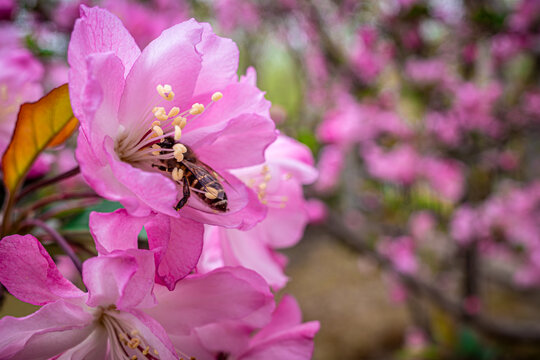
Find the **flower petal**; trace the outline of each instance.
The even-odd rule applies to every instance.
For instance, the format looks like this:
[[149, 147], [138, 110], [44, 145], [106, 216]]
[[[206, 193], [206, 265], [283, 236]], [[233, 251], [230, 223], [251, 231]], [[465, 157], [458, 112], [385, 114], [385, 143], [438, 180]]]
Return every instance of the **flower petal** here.
[[0, 352], [3, 359], [11, 358], [20, 359], [47, 359], [63, 352], [83, 341], [92, 331], [93, 316], [78, 306], [60, 300], [44, 306], [33, 314], [23, 318], [5, 317], [0, 320]]
[[73, 298], [80, 297], [85, 294], [63, 277], [47, 252], [37, 239], [31, 235], [13, 235], [3, 238], [0, 242], [0, 281], [8, 290], [12, 294], [20, 300], [36, 305], [43, 305], [57, 300], [61, 298]]
[[56, 359], [54, 360], [77, 360], [81, 359], [88, 360], [101, 360], [106, 359], [108, 334], [104, 327], [96, 327], [94, 330], [84, 341], [65, 352]]
[[136, 249], [138, 246], [137, 242], [138, 236], [144, 225], [148, 220], [148, 217], [138, 217], [129, 215], [125, 209], [119, 209], [111, 213], [102, 213], [94, 212], [90, 213], [89, 226], [92, 235], [95, 241], [97, 250], [100, 255], [107, 254], [115, 250], [119, 250]]
[[[191, 108], [191, 99], [201, 67], [202, 59], [195, 46], [200, 42], [203, 30], [202, 26], [192, 19], [174, 26], [166, 30], [145, 48], [133, 66], [126, 79], [126, 85], [121, 102], [119, 116], [120, 122], [131, 132], [143, 135], [152, 122], [151, 110], [156, 106], [163, 106], [167, 109], [173, 106], [177, 106], [181, 109]], [[174, 100], [168, 101], [162, 98], [156, 91], [156, 86], [170, 84], [175, 94]]]
[[68, 61], [70, 65], [69, 83], [71, 100], [76, 116], [80, 119], [82, 118], [79, 110], [84, 99], [83, 94], [88, 76], [87, 61], [88, 56], [96, 53], [113, 52], [123, 63], [125, 74], [128, 73], [136, 59], [139, 57], [140, 51], [132, 37], [124, 27], [119, 19], [107, 11], [96, 7], [90, 8], [83, 5], [81, 8], [81, 18], [76, 21], [68, 49]]
[[157, 269], [156, 277], [158, 282], [167, 286], [169, 290], [173, 290], [177, 281], [183, 278], [193, 270], [197, 263], [202, 250], [203, 236], [204, 229], [203, 225], [192, 220], [180, 218], [173, 218], [162, 215], [156, 215], [144, 226], [147, 232], [150, 249], [154, 249]]
[[134, 307], [141, 307], [152, 306], [155, 302], [152, 292], [154, 281], [155, 266], [152, 251], [132, 249], [124, 251], [116, 251], [108, 255], [91, 258], [83, 263], [83, 278], [89, 294], [87, 305], [91, 307], [115, 305], [119, 309], [130, 309]]
[[160, 304], [159, 308], [152, 308], [144, 310], [157, 320], [171, 336], [186, 335], [194, 328], [212, 323], [217, 323], [229, 320], [242, 320], [252, 325], [256, 324], [260, 325], [268, 320], [269, 313], [273, 308], [273, 298], [265, 281], [254, 272], [239, 267], [233, 268], [224, 267], [206, 274], [187, 277], [178, 283], [175, 291], [168, 291], [160, 286], [155, 289], [156, 296]]
[[270, 119], [259, 115], [251, 114], [243, 114], [229, 121], [224, 129], [217, 131], [213, 131], [203, 138], [199, 139], [196, 143], [190, 142], [190, 137], [194, 138], [204, 131], [206, 132], [210, 128], [203, 128], [187, 134], [185, 140], [194, 150], [202, 161], [221, 169], [232, 169], [250, 166], [262, 163], [266, 160], [264, 154], [266, 148], [276, 139], [275, 126], [274, 122]]
[[195, 88], [194, 95], [205, 94], [216, 91], [220, 91], [229, 84], [237, 79], [237, 72], [239, 57], [239, 52], [235, 43], [230, 39], [220, 37], [214, 34], [210, 25], [206, 23], [202, 23], [203, 31], [201, 42], [196, 47], [198, 52], [202, 54], [202, 67], [197, 80], [197, 84]]

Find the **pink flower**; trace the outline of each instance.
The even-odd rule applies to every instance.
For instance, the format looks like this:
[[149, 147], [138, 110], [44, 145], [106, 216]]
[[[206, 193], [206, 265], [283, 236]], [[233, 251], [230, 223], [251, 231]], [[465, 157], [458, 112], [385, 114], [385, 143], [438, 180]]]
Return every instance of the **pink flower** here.
[[479, 217], [478, 213], [473, 209], [467, 205], [463, 205], [455, 212], [452, 219], [450, 223], [450, 233], [453, 239], [454, 239], [461, 245], [466, 245], [470, 243], [478, 236], [477, 230], [479, 227], [479, 222], [478, 224]]
[[401, 145], [387, 152], [383, 152], [377, 145], [366, 145], [363, 150], [362, 153], [368, 171], [373, 177], [388, 181], [407, 185], [412, 183], [418, 175], [418, 168], [419, 156], [414, 148], [409, 145]]
[[426, 157], [420, 162], [422, 166], [421, 172], [423, 177], [427, 180], [431, 188], [435, 191], [437, 195], [443, 199], [452, 202], [457, 202], [463, 193], [465, 180], [463, 173], [463, 168], [462, 164], [452, 159], [439, 159], [430, 157]]
[[191, 352], [198, 359], [216, 359], [225, 358], [229, 360], [272, 360], [276, 359], [299, 360], [306, 360], [311, 359], [313, 348], [313, 339], [319, 328], [317, 320], [302, 324], [300, 308], [292, 296], [285, 295], [272, 315], [271, 321], [263, 327], [255, 329], [251, 327], [239, 326], [238, 322], [229, 322], [225, 324], [210, 325], [195, 329], [189, 337], [176, 337], [172, 342], [178, 347], [190, 346]]
[[365, 27], [358, 30], [357, 41], [351, 55], [351, 63], [355, 71], [360, 78], [367, 83], [373, 82], [387, 63], [390, 57], [391, 49], [377, 39], [377, 35], [374, 28], [369, 27]]
[[260, 23], [260, 18], [259, 11], [254, 3], [246, 0], [218, 0], [214, 2], [214, 9], [216, 13], [216, 17], [221, 28], [225, 31], [230, 33], [238, 28], [242, 28], [246, 31], [256, 31]]
[[[160, 213], [174, 218], [183, 217], [206, 223], [230, 227], [249, 228], [264, 217], [265, 209], [256, 200], [256, 195], [228, 171], [232, 169], [254, 165], [264, 161], [264, 149], [275, 140], [274, 124], [269, 116], [269, 103], [255, 86], [237, 79], [238, 51], [236, 45], [230, 40], [216, 36], [209, 25], [190, 20], [167, 29], [141, 52], [131, 36], [116, 17], [105, 10], [81, 6], [81, 18], [76, 22], [67, 54], [70, 65], [70, 92], [73, 109], [81, 124], [77, 150], [77, 157], [84, 178], [97, 193], [108, 199], [121, 202], [132, 216], [146, 216], [152, 213]], [[181, 161], [195, 158], [206, 164], [224, 178], [222, 185], [228, 200], [218, 212], [208, 206], [205, 192], [192, 190], [193, 195], [180, 211], [175, 210], [175, 206], [183, 196], [182, 184], [188, 175], [186, 171], [172, 171]]]
[[342, 149], [334, 145], [329, 145], [322, 148], [320, 153], [319, 160], [317, 165], [320, 175], [315, 187], [318, 191], [325, 192], [333, 190], [337, 185], [339, 181], [344, 164], [344, 157], [345, 155]]
[[193, 329], [207, 325], [235, 321], [244, 326], [260, 327], [266, 323], [273, 308], [272, 296], [263, 280], [253, 272], [239, 268], [225, 268], [203, 275], [194, 275], [187, 278], [172, 292], [153, 283], [154, 272], [153, 253], [147, 250], [118, 251], [108, 255], [91, 258], [83, 264], [83, 280], [88, 292], [84, 293], [63, 277], [39, 241], [30, 235], [24, 236], [15, 235], [4, 238], [0, 243], [0, 282], [15, 296], [21, 300], [42, 307], [33, 314], [23, 318], [5, 317], [0, 320], [0, 350], [4, 359], [70, 358], [131, 359], [135, 356], [139, 359], [175, 359], [179, 357], [190, 358], [186, 348], [177, 346], [170, 339], [189, 335]]
[[394, 238], [387, 238], [378, 243], [378, 251], [390, 259], [398, 271], [407, 274], [412, 274], [418, 271], [418, 263], [414, 252], [415, 250], [414, 242], [412, 238], [405, 236]]
[[235, 174], [258, 193], [258, 197], [262, 204], [268, 208], [268, 215], [264, 220], [248, 231], [221, 228], [206, 228], [205, 248], [210, 252], [204, 251], [198, 269], [204, 271], [223, 265], [235, 266], [239, 265], [257, 271], [275, 289], [279, 289], [285, 285], [287, 278], [283, 273], [284, 261], [281, 255], [275, 253], [274, 249], [286, 248], [294, 245], [300, 240], [309, 219], [302, 190], [302, 185], [312, 183], [317, 178], [317, 172], [313, 166], [313, 158], [309, 149], [304, 145], [291, 138], [281, 135], [266, 151], [266, 161], [264, 165], [234, 170]]
[[9, 26], [0, 28], [0, 36], [2, 39], [2, 45], [0, 45], [0, 153], [3, 153], [9, 144], [15, 125], [19, 108], [23, 103], [37, 101], [43, 94], [43, 90], [40, 82], [43, 75], [43, 67], [33, 56], [29, 51], [23, 48], [20, 42], [20, 35], [14, 27]]
[[427, 211], [420, 211], [412, 214], [409, 219], [409, 227], [411, 234], [415, 240], [423, 240], [427, 238], [432, 234], [435, 229], [436, 225], [436, 220], [433, 214]]

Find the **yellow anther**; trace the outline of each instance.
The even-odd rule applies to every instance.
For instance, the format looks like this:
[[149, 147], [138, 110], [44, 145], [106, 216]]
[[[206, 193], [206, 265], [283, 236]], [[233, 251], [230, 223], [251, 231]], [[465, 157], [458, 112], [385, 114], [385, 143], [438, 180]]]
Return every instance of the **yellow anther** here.
[[202, 113], [205, 109], [204, 105], [199, 103], [195, 103], [194, 105], [193, 103], [191, 110], [188, 112], [192, 115], [197, 115]]
[[224, 95], [220, 92], [215, 92], [212, 96], [212, 101], [216, 102], [216, 101], [220, 100], [223, 96]]
[[162, 121], [164, 121], [168, 119], [167, 113], [163, 107], [156, 107], [153, 109], [153, 113], [156, 118]]
[[262, 184], [258, 184], [260, 185], [258, 186], [260, 190], [265, 190], [267, 188], [267, 184], [265, 183], [260, 183]]
[[288, 201], [288, 197], [286, 196], [282, 196], [281, 199], [283, 202], [287, 202]]
[[269, 167], [268, 165], [264, 165], [262, 168], [261, 174], [263, 174], [263, 175], [269, 172]]
[[149, 352], [150, 348], [148, 345], [142, 352], [142, 354], [146, 356]]
[[131, 360], [137, 360], [138, 359], [136, 355], [133, 355], [131, 358]]
[[268, 201], [264, 199], [260, 199], [261, 204], [266, 205], [268, 204]]
[[179, 162], [182, 162], [184, 160], [184, 156], [183, 153], [179, 152], [180, 151], [175, 151], [174, 154], [175, 159]]
[[168, 118], [171, 118], [179, 114], [180, 110], [178, 107], [175, 107], [171, 108], [171, 109], [168, 114]]
[[134, 336], [135, 336], [139, 335], [139, 331], [136, 329], [135, 329], [131, 331], [131, 335]]
[[284, 180], [288, 180], [292, 178], [292, 174], [290, 173], [286, 173], [284, 178], [286, 179]]
[[173, 145], [173, 149], [176, 151], [178, 151], [182, 153], [188, 152], [187, 151], [187, 150], [186, 146], [180, 143], [176, 143], [178, 144]]
[[161, 126], [161, 122], [159, 121], [154, 121], [152, 124], [152, 126]]
[[155, 349], [153, 350], [155, 355], [159, 355], [158, 351], [156, 350], [158, 349]]
[[141, 342], [139, 338], [133, 338], [128, 342], [128, 346], [132, 349], [136, 349], [139, 346]]
[[176, 125], [174, 128], [174, 140], [178, 141], [179, 140], [180, 140], [182, 133], [182, 128], [181, 130], [180, 126]]
[[264, 177], [264, 181], [268, 182], [269, 181], [270, 181], [272, 177], [270, 173], [266, 174]]
[[218, 192], [218, 190], [209, 187], [205, 193], [205, 197], [212, 200], [217, 198]]
[[152, 148], [156, 150], [156, 151], [151, 152], [153, 153], [151, 154], [155, 156], [161, 155], [160, 154], [161, 147], [159, 145], [155, 144], [151, 146], [153, 147]]
[[285, 208], [286, 206], [286, 204], [284, 203], [280, 203], [279, 207], [280, 205], [280, 208]]
[[172, 125], [175, 126], [180, 126], [181, 130], [182, 129], [186, 126], [187, 120], [187, 119], [181, 116], [177, 116], [172, 122]]
[[157, 91], [160, 96], [167, 100], [173, 100], [175, 94], [174, 93], [172, 90], [172, 89], [171, 85], [165, 84], [167, 85], [157, 85], [156, 88]]
[[161, 127], [156, 125], [157, 126], [153, 126], [153, 130], [157, 136], [162, 136], [164, 133]]
[[175, 167], [171, 173], [172, 179], [175, 181], [181, 181], [183, 176], [183, 171]]

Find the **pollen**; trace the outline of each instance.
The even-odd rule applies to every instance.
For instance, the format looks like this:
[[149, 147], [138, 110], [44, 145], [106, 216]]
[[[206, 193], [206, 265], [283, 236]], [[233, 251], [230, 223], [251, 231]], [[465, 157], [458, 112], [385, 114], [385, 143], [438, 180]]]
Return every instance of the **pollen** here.
[[155, 107], [152, 112], [157, 119], [163, 121], [167, 120], [167, 114], [164, 107]]
[[159, 145], [155, 144], [151, 146], [153, 147], [152, 148], [156, 150], [156, 151], [151, 152], [153, 153], [151, 154], [155, 156], [161, 155], [160, 154], [161, 147]]
[[182, 170], [178, 168], [174, 168], [172, 172], [171, 171], [171, 175], [174, 181], [181, 181], [183, 177], [183, 170]]
[[205, 197], [211, 200], [216, 199], [218, 194], [218, 190], [217, 190], [213, 188], [208, 188], [206, 193], [205, 191]]
[[150, 348], [148, 345], [142, 352], [142, 353], [145, 357], [149, 352]]
[[175, 151], [174, 154], [175, 159], [179, 162], [182, 162], [184, 159], [184, 154], [179, 151]]
[[172, 121], [172, 125], [174, 126], [178, 126], [182, 129], [186, 126], [187, 122], [187, 120], [185, 117], [179, 116]]
[[169, 101], [173, 100], [175, 95], [175, 94], [172, 90], [172, 89], [171, 85], [165, 84], [167, 85], [157, 85], [156, 89], [159, 95], [163, 98]]
[[171, 109], [168, 114], [168, 118], [170, 118], [174, 117], [180, 113], [180, 111], [179, 107], [175, 107], [171, 108]]
[[192, 115], [198, 115], [204, 112], [205, 108], [203, 104], [198, 103], [194, 103], [196, 104], [193, 104], [191, 110], [188, 112]]
[[154, 121], [152, 124], [152, 126], [161, 126], [161, 122], [159, 121]]
[[223, 96], [224, 95], [220, 92], [215, 92], [212, 96], [212, 101], [216, 102], [220, 100]]
[[178, 141], [179, 140], [180, 140], [182, 134], [182, 130], [179, 125], [175, 125], [174, 128], [174, 140]]
[[163, 136], [164, 133], [162, 128], [161, 127], [156, 125], [157, 126], [153, 126], [153, 128], [152, 128], [154, 132], [155, 132], [157, 136]]
[[174, 150], [182, 153], [186, 153], [187, 151], [187, 150], [186, 146], [180, 143], [178, 143], [172, 146]]
[[139, 346], [141, 342], [139, 338], [133, 338], [128, 342], [128, 346], [132, 349], [136, 349]]
[[139, 358], [135, 355], [134, 354], [131, 358], [131, 360], [136, 360]]

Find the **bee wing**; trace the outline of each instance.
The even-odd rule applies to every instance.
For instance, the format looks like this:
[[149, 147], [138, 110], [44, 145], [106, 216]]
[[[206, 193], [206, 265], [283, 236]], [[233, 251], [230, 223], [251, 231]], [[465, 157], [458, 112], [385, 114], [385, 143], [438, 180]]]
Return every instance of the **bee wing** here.
[[[229, 188], [236, 192], [235, 188], [229, 181], [225, 179], [225, 177], [221, 175], [205, 163], [197, 159], [197, 163], [184, 160], [182, 162], [187, 168], [197, 176], [197, 173], [200, 172], [199, 168], [203, 168], [207, 172], [213, 176], [218, 182], [227, 184]], [[208, 188], [202, 184], [201, 184], [207, 191]]]

